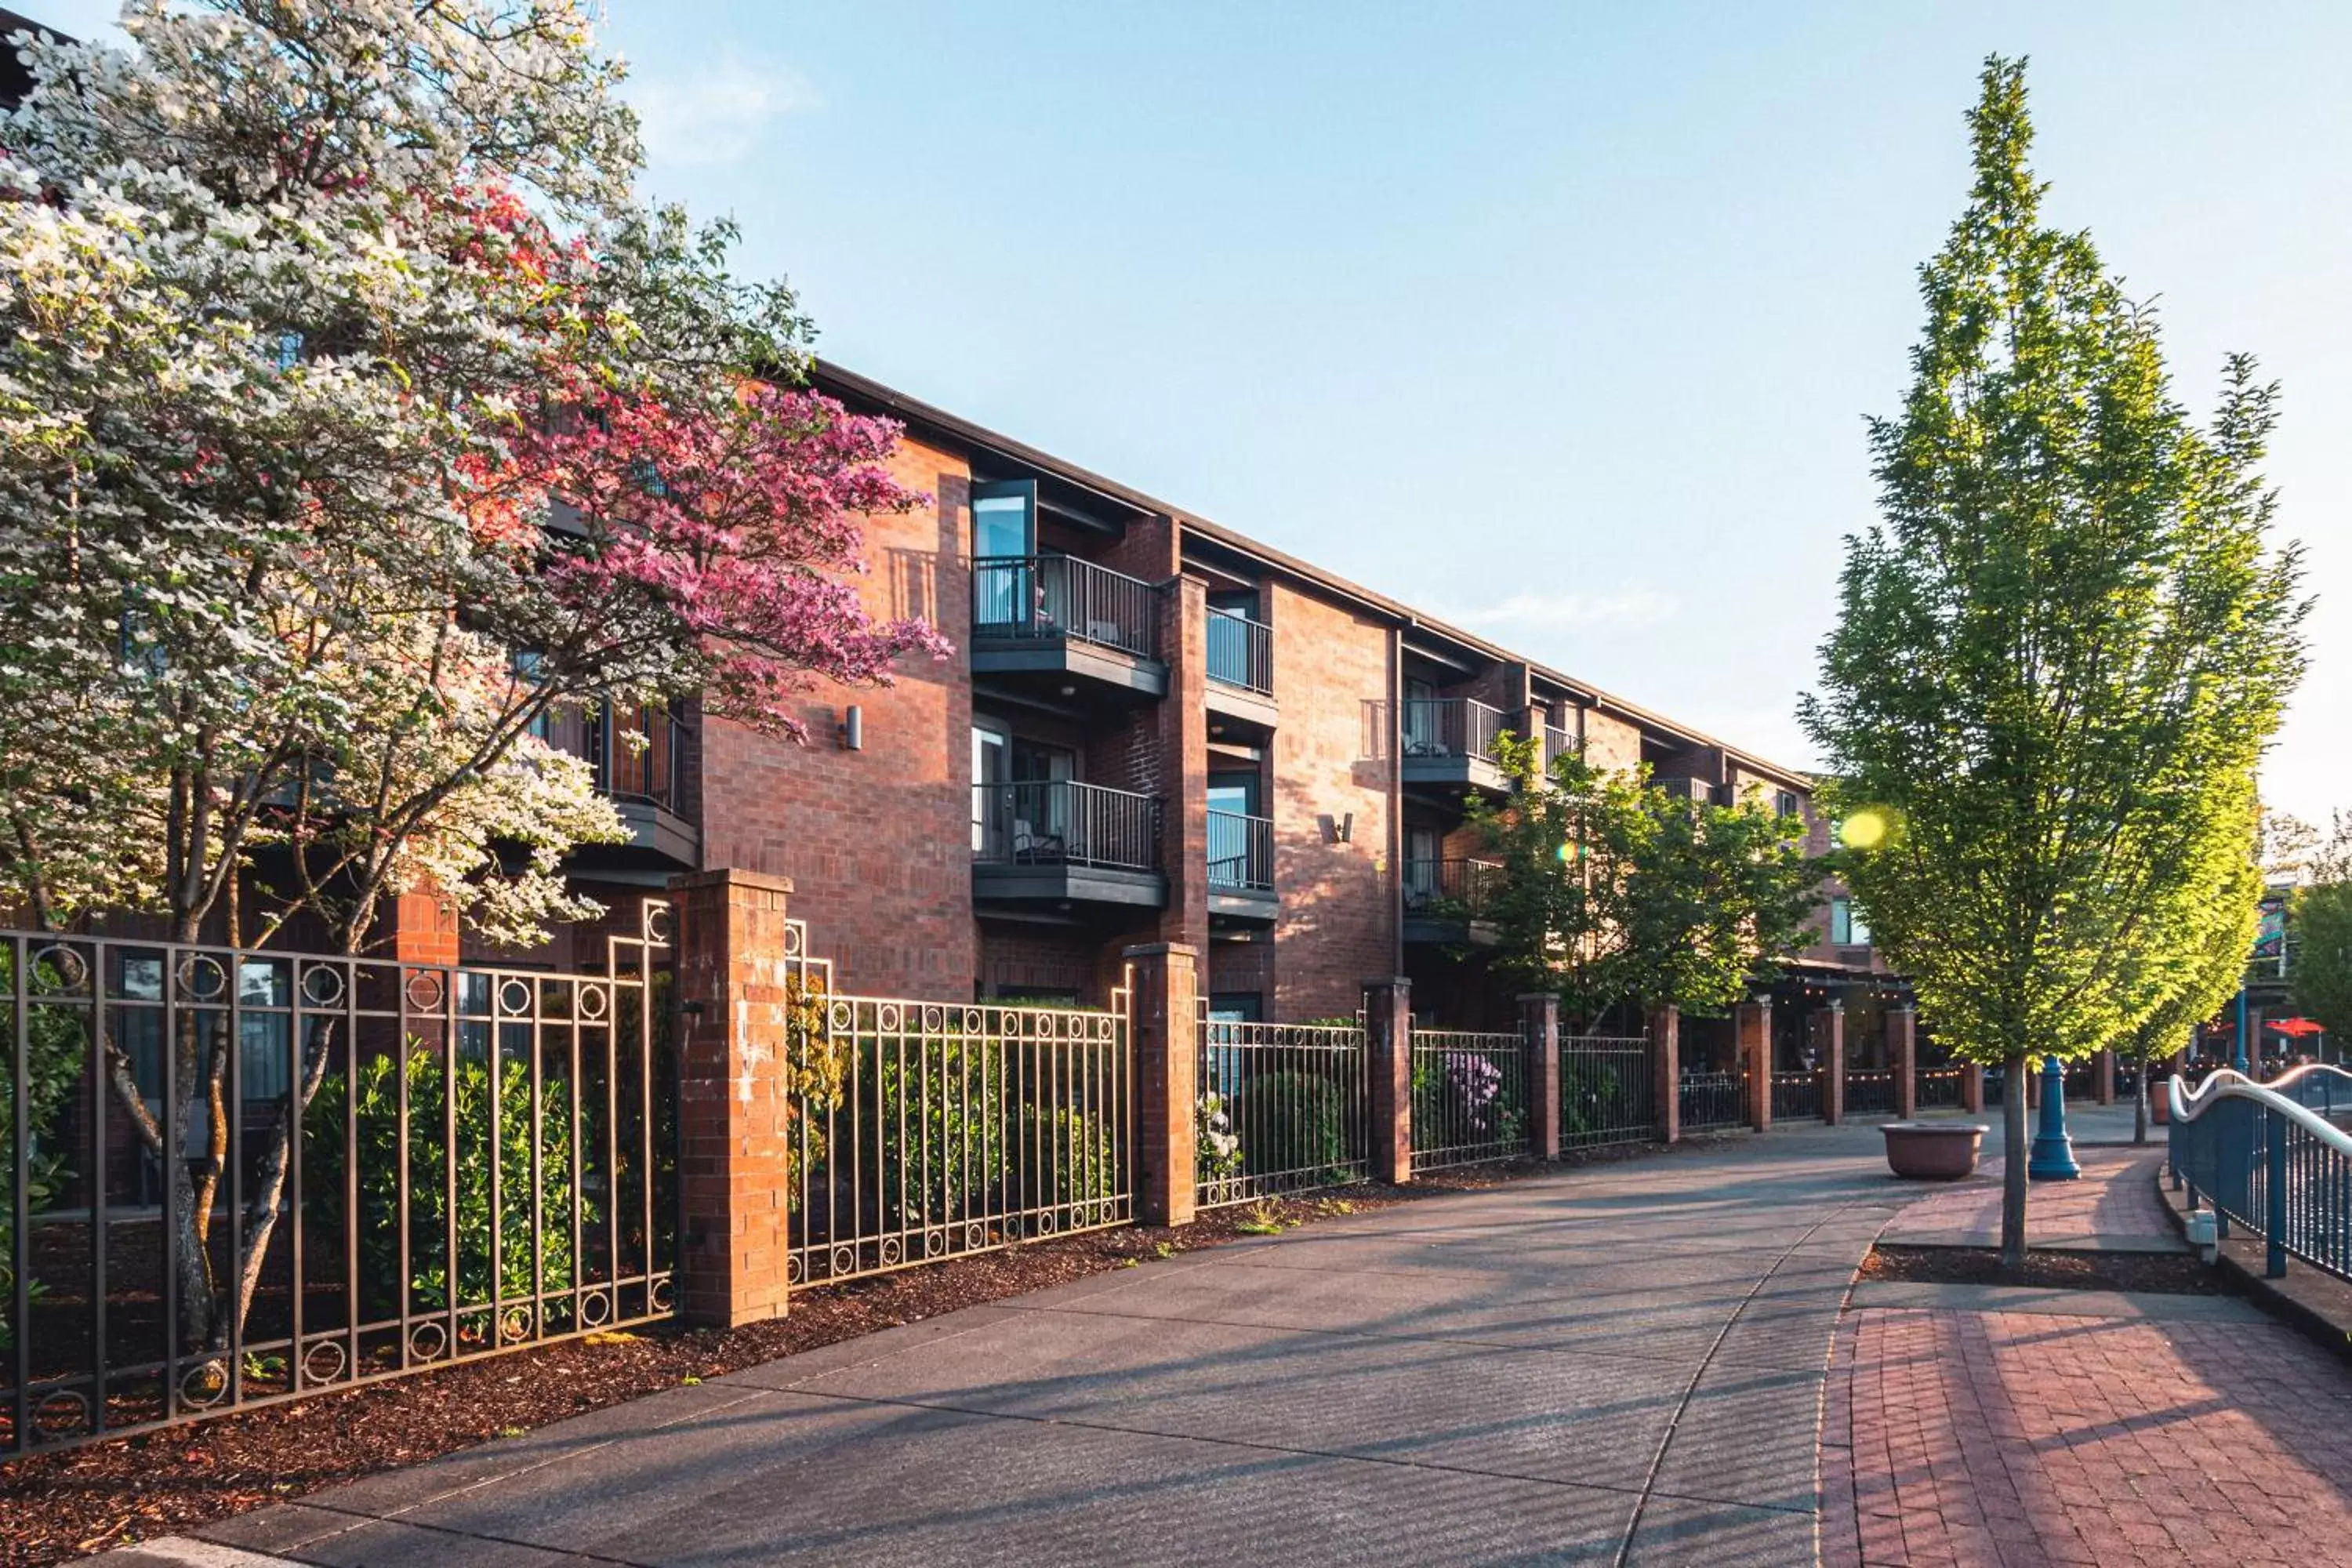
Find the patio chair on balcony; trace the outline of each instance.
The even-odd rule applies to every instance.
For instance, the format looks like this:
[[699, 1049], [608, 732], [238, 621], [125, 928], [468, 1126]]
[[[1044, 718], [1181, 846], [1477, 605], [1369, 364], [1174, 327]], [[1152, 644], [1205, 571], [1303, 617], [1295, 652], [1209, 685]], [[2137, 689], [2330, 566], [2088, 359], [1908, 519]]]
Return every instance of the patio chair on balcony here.
[[1027, 821], [1016, 818], [1013, 825], [1013, 848], [1016, 861], [1026, 863], [1055, 862], [1066, 858], [1066, 849], [1062, 836], [1039, 832]]

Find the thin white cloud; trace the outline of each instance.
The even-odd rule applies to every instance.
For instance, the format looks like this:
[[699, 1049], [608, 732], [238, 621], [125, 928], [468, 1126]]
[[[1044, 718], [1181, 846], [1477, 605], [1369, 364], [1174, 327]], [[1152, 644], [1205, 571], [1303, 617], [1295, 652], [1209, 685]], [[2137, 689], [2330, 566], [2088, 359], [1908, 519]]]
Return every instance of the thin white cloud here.
[[645, 79], [631, 83], [627, 94], [638, 115], [649, 162], [671, 165], [715, 165], [737, 162], [752, 153], [775, 121], [822, 107], [814, 86], [798, 73], [782, 66], [722, 56], [688, 79]]
[[1489, 605], [1464, 612], [1454, 618], [1470, 626], [1635, 627], [1654, 626], [1670, 619], [1680, 606], [1673, 595], [1649, 588], [1631, 588], [1602, 592], [1520, 593]]

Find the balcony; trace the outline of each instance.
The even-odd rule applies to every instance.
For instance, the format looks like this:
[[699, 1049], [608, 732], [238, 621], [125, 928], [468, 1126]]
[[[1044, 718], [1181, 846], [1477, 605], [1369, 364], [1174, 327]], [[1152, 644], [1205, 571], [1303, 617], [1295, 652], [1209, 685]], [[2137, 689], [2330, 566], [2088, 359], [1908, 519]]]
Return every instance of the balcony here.
[[1277, 910], [1274, 881], [1273, 826], [1270, 817], [1212, 809], [1206, 812], [1207, 877], [1211, 914], [1269, 921]]
[[1562, 755], [1573, 753], [1580, 750], [1578, 739], [1572, 731], [1547, 724], [1542, 725], [1543, 748], [1542, 762], [1548, 773], [1555, 759]]
[[1167, 904], [1167, 883], [1160, 868], [1160, 805], [1155, 797], [1066, 780], [975, 784], [972, 826], [974, 900], [1003, 904], [1107, 905], [1159, 908]]
[[1062, 555], [978, 557], [972, 563], [972, 672], [1047, 679], [1058, 686], [1080, 678], [1109, 692], [1147, 699], [1163, 697], [1168, 689], [1168, 671], [1158, 647], [1158, 594], [1151, 584], [1076, 557]]
[[1481, 918], [1486, 902], [1499, 884], [1504, 868], [1498, 862], [1469, 858], [1406, 860], [1402, 865], [1403, 940], [1409, 943], [1486, 946], [1497, 940], [1494, 927]]
[[1402, 782], [1408, 784], [1480, 788], [1499, 794], [1507, 789], [1507, 779], [1492, 755], [1496, 741], [1510, 726], [1504, 711], [1472, 699], [1412, 699], [1400, 705], [1399, 748]]
[[1277, 717], [1272, 685], [1272, 628], [1237, 612], [1212, 606], [1207, 612], [1205, 628], [1205, 703], [1210, 713], [1263, 729], [1272, 729]]
[[585, 758], [593, 767], [595, 787], [611, 800], [632, 834], [627, 844], [583, 846], [573, 854], [574, 868], [586, 872], [665, 874], [699, 865], [699, 829], [684, 815], [679, 790], [690, 736], [687, 728], [661, 707], [604, 705], [589, 712], [551, 715], [542, 721], [540, 734], [552, 748]]

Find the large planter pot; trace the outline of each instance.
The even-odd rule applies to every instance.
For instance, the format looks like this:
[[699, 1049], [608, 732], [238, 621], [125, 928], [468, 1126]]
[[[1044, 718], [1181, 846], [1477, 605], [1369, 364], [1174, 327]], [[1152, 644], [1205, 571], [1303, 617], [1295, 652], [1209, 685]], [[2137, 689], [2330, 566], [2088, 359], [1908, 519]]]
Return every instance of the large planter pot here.
[[1896, 1177], [1907, 1179], [1952, 1180], [1970, 1175], [1976, 1168], [1981, 1141], [1989, 1128], [1977, 1124], [1895, 1122], [1882, 1125], [1889, 1167]]
[[2151, 1089], [2148, 1095], [2149, 1116], [2152, 1123], [2160, 1125], [2169, 1123], [2169, 1089], [2164, 1086], [2158, 1086]]

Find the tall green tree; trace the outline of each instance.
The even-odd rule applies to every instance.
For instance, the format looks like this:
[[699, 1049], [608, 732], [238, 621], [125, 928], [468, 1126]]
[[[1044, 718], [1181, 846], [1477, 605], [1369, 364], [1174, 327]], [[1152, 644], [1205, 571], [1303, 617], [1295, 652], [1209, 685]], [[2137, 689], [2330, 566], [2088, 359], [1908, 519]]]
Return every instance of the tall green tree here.
[[1989, 58], [1971, 112], [1974, 187], [1947, 244], [1919, 274], [1927, 320], [1902, 411], [1868, 427], [1882, 520], [1847, 542], [1840, 622], [1822, 647], [1821, 690], [1801, 710], [1838, 781], [1827, 791], [1852, 853], [1847, 873], [1893, 963], [1910, 976], [1937, 1036], [1963, 1058], [2007, 1068], [2004, 1258], [2021, 1263], [2025, 1247], [2024, 1075], [2034, 1057], [2079, 1057], [2126, 1037], [2162, 1002], [2161, 988], [2119, 984], [2212, 938], [2211, 928], [2177, 918], [2196, 892], [2229, 885], [2249, 856], [2254, 770], [2303, 665], [2298, 551], [2268, 544], [2274, 501], [2257, 473], [2277, 404], [2248, 356], [2226, 362], [2218, 413], [2201, 427], [2172, 395], [2155, 321], [2106, 270], [2088, 235], [2048, 226], [2027, 159], [2032, 135], [2022, 61]]
[[1584, 1028], [1619, 1003], [1712, 1015], [1728, 1008], [1801, 942], [1819, 875], [1805, 856], [1801, 818], [1777, 816], [1753, 798], [1727, 807], [1671, 795], [1639, 773], [1602, 770], [1571, 751], [1544, 768], [1538, 743], [1506, 735], [1494, 752], [1515, 788], [1500, 804], [1472, 796], [1465, 815], [1502, 868], [1484, 895], [1479, 918], [1496, 930], [1495, 968], [1519, 984], [1557, 993], [1571, 1023]]
[[2292, 948], [2289, 974], [2296, 1007], [2339, 1037], [2352, 1036], [2352, 815], [2340, 811], [2335, 814], [2332, 835], [2309, 862], [2312, 881], [2296, 890], [2288, 914]]

